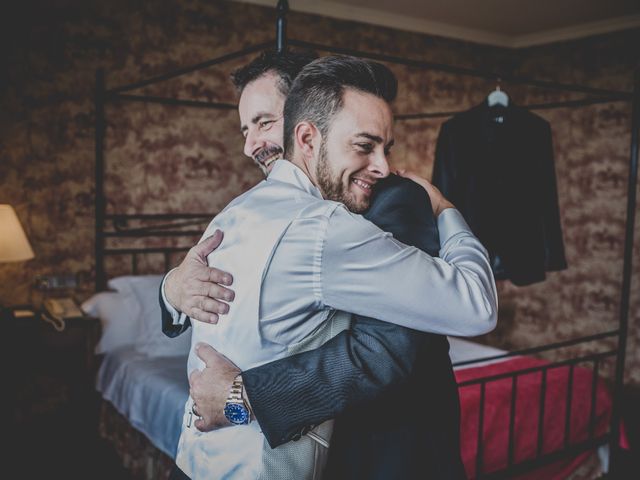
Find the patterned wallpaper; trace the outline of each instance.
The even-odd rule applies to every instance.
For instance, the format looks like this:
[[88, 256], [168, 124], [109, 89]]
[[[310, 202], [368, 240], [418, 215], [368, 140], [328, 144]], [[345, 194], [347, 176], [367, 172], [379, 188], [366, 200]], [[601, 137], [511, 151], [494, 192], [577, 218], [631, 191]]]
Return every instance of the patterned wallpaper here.
[[[94, 83], [96, 68], [105, 68], [107, 87], [125, 84], [226, 54], [274, 38], [275, 10], [223, 1], [115, 2], [47, 2], [31, 0], [21, 7], [2, 34], [7, 67], [0, 78], [0, 202], [14, 205], [36, 252], [36, 259], [23, 263], [0, 265], [0, 301], [8, 305], [40, 301], [32, 286], [36, 274], [77, 273], [82, 285], [74, 292], [80, 301], [91, 294], [94, 271]], [[535, 111], [552, 124], [561, 218], [569, 269], [549, 274], [545, 282], [518, 288], [507, 282], [499, 282], [500, 316], [498, 328], [482, 340], [513, 349], [616, 328], [619, 312], [630, 135], [630, 104], [620, 102], [583, 107]], [[260, 181], [260, 174], [243, 155], [236, 112], [132, 102], [112, 102], [106, 109], [107, 210], [111, 213], [216, 212], [232, 198]], [[633, 46], [640, 44], [640, 29], [516, 51], [319, 17], [293, 13], [289, 17], [289, 36], [297, 39], [456, 65], [627, 91], [632, 90]], [[481, 102], [496, 84], [491, 80], [393, 65], [401, 83], [396, 114], [461, 111]], [[132, 92], [231, 103], [238, 101], [228, 79], [229, 72], [253, 56], [249, 56]], [[430, 176], [439, 126], [445, 117], [397, 121], [393, 163]], [[636, 234], [626, 379], [640, 384], [640, 299], [638, 295], [640, 240]], [[574, 98], [580, 95], [504, 83], [503, 87], [519, 105]], [[163, 268], [159, 258], [145, 260], [142, 266], [158, 272]], [[122, 260], [109, 263], [111, 275], [124, 272]]]

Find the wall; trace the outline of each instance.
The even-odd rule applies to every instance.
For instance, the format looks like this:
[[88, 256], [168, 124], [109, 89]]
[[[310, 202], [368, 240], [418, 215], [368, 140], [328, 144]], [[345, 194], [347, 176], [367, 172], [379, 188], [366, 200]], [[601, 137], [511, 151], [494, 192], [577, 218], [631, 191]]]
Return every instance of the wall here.
[[[32, 287], [35, 275], [56, 272], [78, 274], [82, 282], [75, 294], [80, 300], [90, 295], [94, 270], [94, 124], [93, 89], [96, 68], [105, 68], [107, 87], [125, 84], [273, 39], [275, 11], [254, 5], [196, 0], [177, 2], [85, 2], [71, 0], [54, 2], [26, 1], [2, 29], [2, 46], [6, 67], [0, 80], [0, 202], [14, 204], [38, 256], [30, 262], [0, 265], [0, 302], [16, 304], [39, 300]], [[552, 124], [560, 206], [569, 270], [549, 274], [547, 281], [524, 288], [500, 281], [500, 326], [485, 340], [511, 349], [615, 328], [619, 309], [629, 144], [630, 105], [615, 103], [588, 107], [536, 111]], [[137, 103], [113, 103], [107, 109], [106, 150], [108, 211], [112, 213], [216, 212], [235, 196], [259, 181], [260, 174], [242, 154], [236, 113]], [[307, 15], [292, 13], [289, 18], [289, 35], [293, 38], [456, 65], [533, 76], [537, 78], [624, 90], [632, 89], [631, 73], [636, 58], [631, 46], [640, 44], [640, 30], [515, 51]], [[493, 81], [393, 66], [402, 86], [395, 109], [400, 113], [463, 110], [481, 102], [494, 85]], [[235, 94], [228, 81], [228, 73], [252, 56], [135, 92], [235, 103]], [[444, 119], [398, 121], [393, 159], [395, 166], [412, 168], [430, 177], [439, 125]], [[636, 238], [627, 378], [640, 384], [640, 300], [637, 286], [640, 239]], [[566, 94], [505, 84], [505, 88], [516, 103], [525, 104], [576, 97]], [[114, 275], [122, 271], [122, 263], [110, 264]], [[160, 262], [151, 266], [160, 272]]]
[[[550, 273], [546, 282], [522, 288], [500, 284], [500, 299], [503, 312], [501, 325], [491, 336], [490, 341], [512, 346], [524, 346], [617, 329], [620, 310], [630, 148], [631, 104], [624, 101], [579, 108], [566, 108], [538, 111], [552, 126], [560, 208], [568, 267], [566, 271]], [[638, 55], [630, 45], [637, 45], [640, 32], [636, 30], [622, 33], [526, 50], [520, 53], [519, 73], [542, 79], [554, 79], [560, 82], [574, 82], [595, 87], [626, 91], [633, 90], [632, 64], [638, 65]], [[639, 268], [640, 240], [636, 232], [640, 214], [636, 211], [636, 231], [633, 253], [634, 263], [631, 297], [627, 371], [627, 378], [636, 383], [640, 382], [640, 323]], [[560, 97], [542, 91], [529, 91], [523, 98], [523, 103], [538, 103]], [[559, 98], [576, 98], [575, 94], [565, 94]], [[602, 342], [614, 347], [616, 342]]]

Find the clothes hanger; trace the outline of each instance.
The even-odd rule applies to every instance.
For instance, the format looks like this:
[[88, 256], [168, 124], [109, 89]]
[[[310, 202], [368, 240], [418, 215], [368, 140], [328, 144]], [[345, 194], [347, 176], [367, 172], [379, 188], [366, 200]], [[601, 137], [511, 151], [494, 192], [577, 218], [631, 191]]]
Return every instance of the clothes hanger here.
[[499, 105], [506, 107], [509, 105], [509, 98], [507, 94], [501, 89], [500, 82], [499, 78], [495, 90], [488, 95], [487, 100], [488, 105], [491, 107]]

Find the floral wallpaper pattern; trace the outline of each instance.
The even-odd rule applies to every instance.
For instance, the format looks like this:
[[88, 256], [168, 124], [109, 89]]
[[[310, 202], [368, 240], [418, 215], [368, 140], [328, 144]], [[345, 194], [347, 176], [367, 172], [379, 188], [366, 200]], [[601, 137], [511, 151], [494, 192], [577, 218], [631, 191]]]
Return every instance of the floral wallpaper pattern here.
[[[94, 214], [95, 182], [94, 123], [96, 114], [93, 101], [96, 68], [104, 68], [108, 88], [123, 85], [274, 39], [275, 9], [231, 2], [192, 0], [169, 2], [46, 2], [32, 0], [15, 12], [10, 27], [4, 31], [5, 69], [0, 77], [0, 202], [14, 205], [37, 255], [29, 262], [0, 265], [0, 299], [5, 305], [37, 303], [40, 293], [32, 289], [36, 274], [73, 273], [81, 280], [75, 295], [80, 301], [92, 293], [94, 271]], [[520, 348], [616, 328], [619, 315], [624, 241], [631, 110], [629, 102], [611, 102], [582, 107], [537, 110], [552, 126], [561, 218], [569, 269], [548, 274], [547, 281], [525, 287], [499, 282], [500, 319], [498, 328], [481, 340], [506, 348]], [[217, 212], [230, 200], [261, 180], [260, 173], [243, 154], [236, 111], [180, 107], [138, 102], [115, 101], [107, 104], [105, 150], [107, 211], [113, 213]], [[631, 46], [640, 44], [640, 29], [519, 50], [487, 46], [291, 12], [287, 31], [292, 38], [433, 62], [630, 92], [636, 56]], [[401, 87], [395, 110], [397, 114], [461, 111], [481, 102], [496, 85], [494, 80], [393, 65]], [[230, 103], [238, 101], [228, 78], [230, 71], [252, 58], [253, 54], [128, 93]], [[393, 164], [430, 176], [441, 117], [397, 120]], [[636, 231], [626, 379], [640, 384], [640, 297], [638, 289], [640, 242]], [[502, 87], [519, 106], [580, 97], [579, 94], [503, 82]], [[140, 268], [159, 273], [165, 268], [161, 258], [142, 259]], [[126, 271], [126, 262], [114, 259], [107, 265], [112, 276]], [[160, 240], [146, 239], [148, 245]]]

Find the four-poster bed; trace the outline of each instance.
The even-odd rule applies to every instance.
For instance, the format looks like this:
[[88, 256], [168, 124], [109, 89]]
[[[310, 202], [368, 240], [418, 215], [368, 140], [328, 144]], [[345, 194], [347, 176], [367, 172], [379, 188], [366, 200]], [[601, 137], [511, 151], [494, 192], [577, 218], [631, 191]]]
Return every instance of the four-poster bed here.
[[[628, 323], [638, 151], [638, 132], [640, 120], [640, 73], [636, 72], [633, 93], [550, 81], [404, 58], [388, 53], [365, 52], [286, 38], [287, 1], [279, 1], [275, 48], [279, 51], [289, 46], [330, 53], [354, 55], [390, 64], [492, 80], [500, 79], [502, 83], [584, 94], [582, 99], [523, 105], [532, 110], [571, 108], [610, 102], [633, 102], [626, 228], [620, 311], [618, 328], [600, 333], [509, 352], [488, 347], [477, 350], [477, 359], [464, 354], [475, 347], [452, 338], [452, 356], [459, 384], [463, 411], [462, 434], [466, 471], [473, 478], [505, 478], [558, 464], [559, 460], [586, 458], [585, 452], [608, 444], [611, 472], [616, 473], [620, 431], [620, 410]], [[162, 254], [164, 271], [168, 270], [180, 255], [193, 245], [215, 212], [150, 214], [146, 213], [121, 214], [107, 211], [105, 163], [106, 105], [115, 102], [143, 102], [174, 106], [227, 110], [236, 109], [235, 104], [132, 94], [134, 90], [250, 55], [273, 46], [273, 41], [246, 48], [217, 58], [127, 85], [107, 89], [103, 71], [97, 71], [96, 79], [96, 292], [104, 290], [110, 280], [105, 261], [114, 256], [131, 258], [130, 276], [140, 276], [139, 259], [148, 254]], [[164, 466], [169, 465], [174, 441], [154, 440], [153, 428], [146, 428], [144, 419], [134, 423], [124, 392], [133, 387], [120, 387], [118, 382], [135, 382], [136, 375], [146, 376], [155, 361], [128, 352], [119, 358], [106, 351], [98, 388], [125, 418], [152, 441], [163, 453], [157, 457]], [[572, 356], [559, 361], [542, 360], [538, 355], [605, 339], [616, 340], [616, 347]], [[158, 374], [161, 385], [179, 405], [186, 397], [186, 379], [178, 380], [180, 369], [173, 375]], [[120, 241], [153, 237], [167, 239], [166, 245], [150, 247], [138, 246], [109, 246], [112, 238]], [[430, 118], [451, 117], [456, 111], [422, 113], [400, 113], [394, 118], [401, 122]], [[605, 362], [615, 360], [615, 380], [608, 384], [600, 378]], [[569, 473], [576, 463], [569, 461], [550, 475]], [[118, 436], [103, 418], [103, 434], [112, 437]], [[145, 466], [147, 475], [158, 475], [158, 469]], [[126, 379], [122, 376], [127, 364], [134, 365]], [[157, 285], [160, 279], [147, 277], [149, 285]], [[496, 415], [496, 408], [503, 412], [504, 416]], [[120, 370], [120, 378], [112, 373]], [[182, 412], [181, 404], [175, 415]]]

